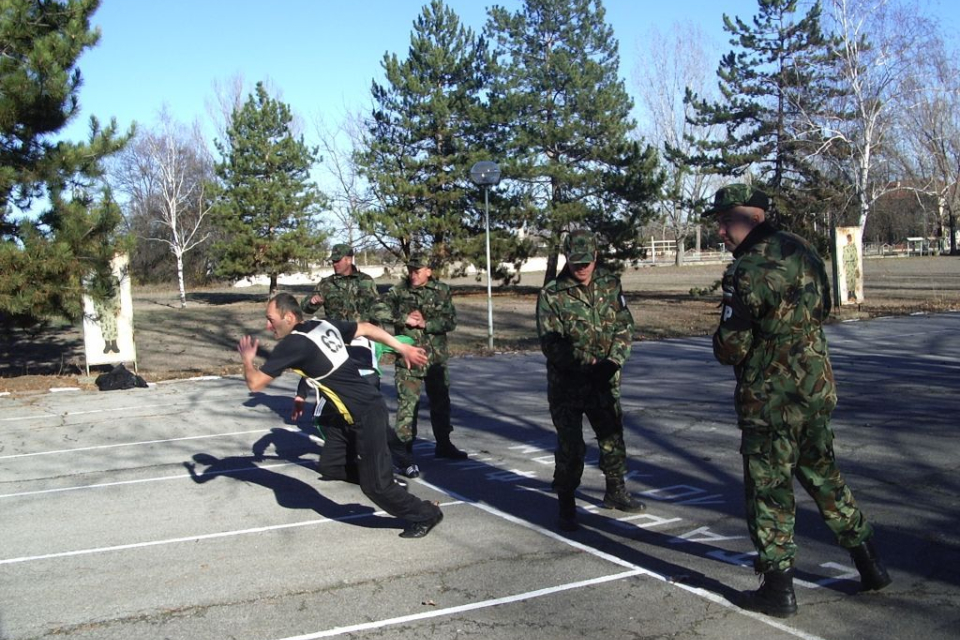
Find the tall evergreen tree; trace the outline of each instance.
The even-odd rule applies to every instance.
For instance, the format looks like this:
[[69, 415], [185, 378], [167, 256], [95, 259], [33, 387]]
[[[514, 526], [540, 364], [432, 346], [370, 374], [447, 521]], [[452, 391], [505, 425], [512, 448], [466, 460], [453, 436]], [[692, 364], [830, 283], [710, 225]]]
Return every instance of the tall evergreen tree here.
[[831, 54], [831, 42], [823, 34], [820, 21], [821, 5], [815, 2], [804, 15], [797, 17], [799, 0], [758, 0], [758, 13], [749, 25], [738, 17], [732, 19], [724, 14], [724, 28], [730, 35], [735, 49], [722, 57], [717, 72], [722, 99], [710, 103], [688, 90], [686, 100], [694, 109], [693, 123], [702, 126], [721, 125], [727, 134], [720, 139], [700, 141], [698, 152], [686, 158], [686, 162], [705, 167], [723, 175], [738, 177], [748, 173], [771, 195], [774, 213], [784, 224], [799, 231], [808, 226], [823, 209], [822, 201], [830, 192], [830, 180], [819, 172], [811, 159], [820, 141], [804, 125], [813, 113], [822, 108], [833, 89], [828, 84], [826, 74]]
[[476, 209], [476, 188], [469, 181], [469, 168], [484, 155], [478, 144], [478, 135], [485, 43], [470, 30], [462, 26], [456, 14], [439, 0], [433, 0], [415, 21], [407, 57], [401, 61], [396, 54], [386, 53], [381, 64], [387, 81], [372, 84], [373, 112], [367, 122], [367, 136], [357, 158], [361, 171], [373, 187], [375, 206], [363, 214], [360, 224], [398, 257], [404, 258], [414, 249], [430, 249], [438, 260], [446, 262], [461, 257], [469, 238], [476, 229], [476, 219], [468, 214]]
[[234, 278], [265, 274], [270, 278], [270, 295], [276, 291], [278, 275], [293, 270], [297, 261], [318, 260], [325, 236], [316, 223], [318, 212], [323, 203], [323, 195], [309, 179], [310, 169], [316, 161], [317, 150], [306, 145], [302, 136], [296, 138], [291, 129], [292, 115], [288, 105], [269, 96], [263, 84], [259, 82], [244, 104], [232, 114], [225, 141], [214, 142], [223, 159], [216, 168], [222, 189], [214, 213], [227, 239], [217, 243], [216, 253], [219, 257], [217, 275]]
[[662, 181], [654, 150], [629, 138], [635, 126], [630, 114], [633, 105], [618, 74], [618, 46], [600, 0], [526, 0], [522, 9], [513, 14], [500, 6], [490, 9], [486, 35], [495, 44], [491, 66], [490, 110], [495, 120], [492, 130], [498, 134], [497, 145], [504, 157], [503, 171], [524, 194], [532, 210], [532, 230], [542, 235], [548, 247], [547, 281], [555, 277], [562, 232], [586, 226], [602, 237], [606, 257], [627, 260], [637, 258], [641, 250], [637, 231], [642, 221], [649, 218]]
[[76, 63], [81, 54], [99, 41], [99, 30], [90, 29], [90, 19], [100, 3], [96, 0], [4, 0], [0, 20], [0, 224], [0, 314], [4, 321], [34, 322], [53, 315], [75, 320], [82, 316], [82, 295], [85, 289], [98, 292], [110, 289], [103, 282], [114, 254], [121, 248], [118, 227], [122, 219], [110, 193], [102, 183], [102, 159], [122, 148], [130, 134], [118, 136], [115, 122], [102, 129], [96, 118], [91, 118], [89, 139], [81, 144], [53, 139], [77, 115], [81, 75]]

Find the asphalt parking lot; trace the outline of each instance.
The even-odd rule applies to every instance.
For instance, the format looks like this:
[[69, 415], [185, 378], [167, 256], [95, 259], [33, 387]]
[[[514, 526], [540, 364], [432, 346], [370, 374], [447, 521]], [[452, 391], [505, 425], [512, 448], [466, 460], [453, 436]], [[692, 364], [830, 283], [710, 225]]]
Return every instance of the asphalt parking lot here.
[[[809, 498], [798, 497], [798, 616], [783, 621], [741, 611], [730, 602], [738, 591], [757, 587], [743, 514], [739, 442], [732, 405], [733, 372], [713, 362], [708, 338], [638, 343], [623, 375], [629, 455], [628, 489], [642, 496], [649, 509], [636, 515], [599, 509], [604, 484], [592, 448], [578, 500], [582, 530], [566, 535], [555, 530], [556, 502], [551, 492], [554, 436], [546, 405], [544, 362], [540, 353], [452, 360], [455, 443], [472, 454], [468, 461], [433, 460], [426, 406], [422, 410], [418, 457], [423, 474], [409, 490], [441, 503], [447, 518], [423, 540], [399, 539], [400, 523], [373, 508], [355, 485], [320, 481], [314, 468], [321, 444], [287, 417], [296, 379], [289, 373], [263, 394], [249, 394], [239, 377], [165, 383], [123, 392], [66, 392], [0, 398], [0, 638], [116, 639], [471, 638], [495, 639], [638, 638], [957, 638], [960, 633], [960, 484], [957, 419], [960, 393], [960, 314], [939, 314], [831, 325], [828, 331], [841, 400], [834, 418], [839, 463], [860, 504], [877, 529], [877, 542], [895, 582], [881, 593], [860, 594], [852, 562], [831, 538]], [[392, 408], [392, 370], [383, 379]]]

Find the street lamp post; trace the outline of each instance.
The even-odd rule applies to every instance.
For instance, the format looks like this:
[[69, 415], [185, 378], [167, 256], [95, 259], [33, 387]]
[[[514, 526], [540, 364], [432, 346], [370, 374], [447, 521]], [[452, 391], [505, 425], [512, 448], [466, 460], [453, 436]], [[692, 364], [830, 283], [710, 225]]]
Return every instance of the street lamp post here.
[[499, 183], [501, 175], [499, 166], [493, 161], [479, 161], [473, 165], [470, 171], [470, 178], [475, 184], [484, 188], [485, 200], [485, 234], [486, 256], [487, 295], [488, 317], [488, 348], [493, 351], [493, 318], [491, 270], [489, 215], [489, 188]]

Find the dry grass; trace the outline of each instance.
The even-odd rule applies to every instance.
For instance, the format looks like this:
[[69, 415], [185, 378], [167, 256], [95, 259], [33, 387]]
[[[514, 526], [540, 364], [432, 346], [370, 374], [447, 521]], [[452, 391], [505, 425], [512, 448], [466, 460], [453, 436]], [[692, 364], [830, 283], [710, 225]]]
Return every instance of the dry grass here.
[[[153, 287], [135, 290], [134, 297], [138, 371], [149, 381], [205, 375], [226, 375], [240, 372], [235, 346], [241, 334], [258, 335], [269, 349], [273, 338], [266, 333], [263, 315], [266, 288], [198, 290], [188, 294], [188, 307], [181, 310], [176, 290]], [[691, 295], [691, 289], [709, 289], [721, 276], [723, 265], [642, 268], [628, 271], [622, 278], [637, 325], [637, 339], [646, 340], [712, 334], [717, 320], [719, 294]], [[866, 303], [838, 309], [835, 321], [919, 312], [939, 312], [960, 309], [960, 256], [868, 260], [865, 265]], [[58, 326], [35, 335], [18, 332], [0, 342], [0, 391], [25, 391], [74, 386], [92, 388], [92, 377], [85, 376], [82, 336], [78, 327]], [[520, 285], [493, 289], [495, 351], [538, 349], [534, 308], [542, 274], [525, 274]], [[453, 354], [487, 354], [487, 301], [485, 284], [466, 278], [452, 281], [458, 313], [458, 329], [450, 335]], [[301, 286], [289, 289], [299, 296], [307, 293], [311, 287]], [[383, 280], [378, 283], [384, 291], [393, 281]]]

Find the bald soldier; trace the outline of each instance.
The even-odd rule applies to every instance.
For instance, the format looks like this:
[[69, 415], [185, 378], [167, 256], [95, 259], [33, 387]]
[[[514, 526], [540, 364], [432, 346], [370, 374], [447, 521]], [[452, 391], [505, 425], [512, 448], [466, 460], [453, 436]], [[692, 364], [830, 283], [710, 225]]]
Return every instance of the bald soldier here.
[[838, 400], [823, 325], [831, 310], [830, 288], [824, 264], [811, 245], [800, 237], [777, 229], [765, 219], [770, 200], [763, 192], [745, 184], [732, 184], [717, 191], [712, 207], [703, 214], [716, 218], [720, 236], [735, 258], [722, 279], [723, 303], [721, 320], [712, 340], [716, 360], [734, 367], [737, 381], [735, 402], [741, 434], [747, 525], [758, 554], [754, 568], [763, 577], [760, 589], [742, 594], [741, 608], [785, 618], [798, 612], [793, 585], [796, 545], [794, 540], [795, 504], [793, 477], [810, 495], [840, 545], [848, 550], [859, 572], [863, 590], [879, 590], [892, 582], [872, 543], [873, 530], [854, 499], [835, 462], [830, 418]]

